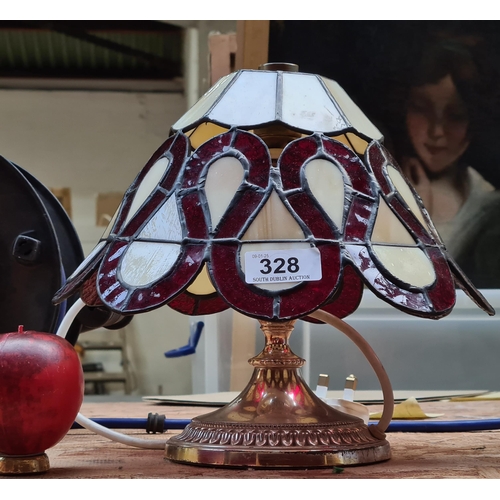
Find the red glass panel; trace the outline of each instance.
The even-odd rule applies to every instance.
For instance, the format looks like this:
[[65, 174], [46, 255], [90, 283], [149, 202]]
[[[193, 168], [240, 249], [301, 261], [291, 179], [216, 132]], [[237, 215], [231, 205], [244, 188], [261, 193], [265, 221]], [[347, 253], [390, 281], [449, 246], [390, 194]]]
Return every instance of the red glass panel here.
[[436, 282], [427, 292], [430, 300], [434, 308], [437, 312], [443, 311], [443, 316], [449, 313], [454, 306], [456, 301], [455, 284], [445, 257], [439, 248], [427, 248], [426, 251], [433, 264], [436, 274]]
[[227, 152], [227, 148], [230, 146], [232, 138], [232, 133], [228, 132], [215, 137], [204, 143], [192, 154], [187, 163], [183, 173], [182, 186], [183, 189], [190, 189], [198, 186], [200, 182], [200, 177], [209, 162], [222, 156], [222, 154]]
[[68, 298], [78, 291], [93, 272], [95, 272], [99, 266], [101, 261], [107, 250], [108, 246], [104, 244], [104, 247], [90, 259], [82, 269], [72, 277], [68, 278], [65, 284], [57, 291], [52, 300], [54, 304], [57, 304]]
[[382, 191], [385, 195], [389, 195], [392, 191], [392, 188], [383, 172], [384, 168], [386, 164], [386, 159], [382, 151], [382, 149], [379, 143], [374, 140], [368, 147], [366, 151], [365, 156], [369, 164]]
[[[339, 318], [343, 318], [353, 313], [358, 308], [361, 301], [364, 287], [363, 282], [353, 267], [345, 263], [341, 280], [341, 285], [333, 299], [329, 300], [319, 308]], [[305, 317], [304, 320], [314, 323], [324, 323], [316, 319], [309, 317]]]
[[[427, 251], [433, 262], [437, 275], [441, 277], [429, 292], [429, 300], [431, 300], [436, 311], [449, 311], [453, 306], [455, 299], [455, 293], [451, 294], [449, 290], [454, 287], [455, 283], [463, 289], [485, 310], [489, 311], [491, 308], [482, 296], [461, 272], [453, 272], [453, 278], [446, 262], [449, 258], [441, 244], [439, 236], [435, 233], [434, 226], [413, 187], [409, 184], [410, 189], [414, 195], [417, 203], [422, 209], [423, 215], [428, 224], [430, 231], [423, 227], [414, 214], [406, 208], [405, 204], [395, 196], [388, 201], [390, 205], [402, 219], [407, 228], [417, 236], [420, 241], [426, 245], [435, 246], [436, 248], [427, 247]], [[386, 194], [390, 193], [390, 187], [384, 172], [384, 167], [388, 162], [400, 171], [399, 167], [387, 151], [380, 144], [373, 142], [367, 150], [367, 157], [377, 179]]]
[[267, 292], [246, 284], [241, 271], [237, 263], [239, 243], [218, 243], [214, 242], [212, 246], [209, 267], [210, 274], [212, 281], [222, 297], [234, 308], [247, 315], [263, 319], [271, 319], [275, 318], [274, 312], [275, 302], [274, 298]]
[[232, 146], [246, 158], [250, 164], [247, 181], [252, 184], [266, 189], [269, 183], [269, 175], [271, 163], [271, 159], [269, 151], [267, 147], [263, 141], [255, 135], [241, 131], [234, 131], [234, 140]]
[[337, 286], [340, 274], [340, 254], [338, 244], [324, 244], [317, 247], [321, 253], [322, 279], [318, 281], [306, 281], [298, 288], [282, 292], [279, 310], [279, 319], [297, 318], [304, 315], [316, 309], [329, 298]]
[[164, 192], [160, 191], [156, 191], [142, 207], [138, 211], [125, 226], [120, 233], [118, 237], [125, 238], [129, 238], [136, 237], [140, 231], [151, 217], [169, 197]]
[[195, 315], [194, 312], [196, 309], [196, 297], [185, 292], [180, 294], [169, 302], [168, 301], [168, 305], [175, 310], [183, 314], [191, 315]]
[[122, 206], [112, 229], [111, 234], [118, 234], [121, 230], [129, 212], [134, 197], [138, 188], [155, 163], [163, 156], [170, 157], [171, 162], [159, 184], [164, 183], [164, 187], [168, 186], [172, 187], [188, 154], [189, 148], [189, 142], [187, 138], [183, 133], [180, 132], [175, 135], [168, 138], [152, 156], [137, 176], [125, 193], [122, 202]]
[[331, 302], [325, 304], [320, 308], [340, 318], [346, 317], [354, 312], [358, 307], [362, 298], [363, 290], [364, 286], [362, 281], [358, 274], [353, 267], [347, 264], [344, 267], [342, 278], [342, 285], [340, 290]]
[[318, 154], [319, 148], [318, 140], [317, 136], [311, 136], [300, 139], [298, 139], [287, 145], [281, 154], [278, 160], [278, 166], [280, 172], [283, 188], [286, 191], [301, 186], [301, 171], [306, 161], [314, 157]]
[[126, 299], [129, 291], [123, 287], [117, 280], [117, 268], [119, 261], [127, 246], [128, 242], [124, 241], [114, 241], [109, 247], [99, 269], [97, 280], [97, 287], [99, 295], [104, 304], [114, 310], [116, 303], [118, 311]]
[[170, 148], [169, 152], [172, 158], [171, 163], [169, 166], [166, 174], [159, 184], [163, 188], [170, 192], [175, 186], [175, 182], [188, 155], [190, 146], [188, 138], [184, 134], [179, 132], [174, 136], [174, 142]]
[[198, 191], [193, 191], [183, 196], [181, 199], [182, 212], [185, 220], [186, 226], [187, 237], [191, 238], [208, 239], [208, 229], [205, 214], [202, 203], [200, 201], [200, 195]]
[[243, 236], [244, 231], [250, 224], [258, 213], [257, 209], [263, 201], [266, 192], [259, 192], [248, 188], [241, 190], [226, 211], [217, 227], [215, 238], [219, 239], [226, 238], [235, 238]]
[[82, 285], [80, 297], [83, 302], [87, 305], [93, 307], [98, 306], [102, 306], [103, 304], [99, 297], [96, 287], [97, 273], [95, 270], [92, 275]]
[[[194, 279], [202, 267], [206, 245], [186, 244], [183, 248], [174, 267], [160, 279], [149, 285], [142, 287], [128, 287], [119, 280], [116, 272], [107, 278], [111, 284], [106, 283], [99, 277], [98, 282], [98, 288], [101, 298], [109, 307], [122, 313], [135, 313], [148, 311], [161, 306], [183, 291]], [[113, 288], [113, 296], [121, 290], [130, 290], [130, 294], [118, 303], [115, 298], [108, 302], [103, 288], [104, 284], [108, 284], [108, 290]], [[106, 266], [110, 263], [105, 261], [101, 269], [106, 273]]]
[[343, 144], [333, 139], [323, 137], [323, 142], [324, 151], [339, 162], [345, 170], [350, 180], [352, 187], [357, 191], [366, 195], [371, 195], [370, 176], [367, 171], [365, 166], [353, 152]]
[[435, 317], [436, 313], [429, 303], [425, 294], [421, 292], [415, 292], [407, 290], [397, 286], [386, 277], [382, 273], [376, 266], [366, 247], [359, 245], [346, 245], [346, 248], [349, 252], [355, 265], [362, 273], [365, 282], [372, 291], [378, 296], [395, 307], [404, 311], [410, 314], [427, 317]]
[[[225, 156], [233, 156], [239, 159], [244, 166], [248, 165], [247, 183], [242, 184], [218, 225], [216, 238], [237, 237], [248, 222], [251, 216], [262, 200], [265, 194], [263, 190], [256, 190], [249, 184], [254, 183], [259, 187], [267, 187], [269, 182], [269, 173], [271, 166], [271, 161], [269, 152], [262, 140], [252, 134], [239, 130], [233, 130], [211, 139], [197, 149], [186, 165], [185, 177], [183, 187], [201, 186], [203, 179], [207, 172], [206, 166]], [[204, 204], [198, 190], [183, 196], [182, 204], [189, 236], [195, 238], [207, 237], [202, 235], [204, 220], [201, 210]]]
[[375, 217], [374, 213], [378, 204], [373, 200], [369, 200], [356, 196], [354, 196], [348, 214], [344, 232], [344, 239], [345, 243], [356, 242], [366, 243], [369, 237], [369, 228], [373, 227]]
[[314, 236], [316, 238], [332, 239], [338, 241], [340, 237], [339, 231], [333, 223], [330, 225], [322, 211], [318, 209], [316, 204], [310, 196], [304, 192], [296, 192], [286, 197], [290, 204], [290, 205]]
[[423, 244], [428, 245], [439, 245], [436, 241], [431, 235], [424, 227], [413, 213], [404, 207], [402, 203], [398, 199], [394, 198], [390, 202], [391, 206], [398, 215], [410, 232], [414, 234]]
[[[385, 166], [389, 163], [403, 175], [400, 168], [392, 158], [387, 150], [381, 145], [375, 141], [369, 145], [367, 152], [367, 157], [377, 180], [382, 189], [383, 194], [390, 197], [385, 197], [385, 200], [402, 219], [407, 228], [415, 234], [425, 244], [429, 244], [433, 245], [441, 240], [434, 232], [433, 225], [419, 197], [411, 184], [407, 184], [414, 197], [417, 204], [420, 208], [429, 228], [431, 228], [431, 234], [420, 222], [413, 212], [406, 207], [406, 203], [400, 194], [396, 191], [392, 190], [389, 180], [389, 176], [385, 171]], [[395, 191], [396, 197], [392, 195]]]
[[169, 302], [167, 303], [170, 307], [178, 312], [189, 315], [203, 315], [221, 312], [229, 308], [229, 305], [220, 297], [216, 294], [212, 294], [207, 296], [203, 296], [193, 295], [188, 292], [184, 292]]
[[[230, 216], [221, 221], [211, 250], [211, 275], [215, 285], [225, 300], [235, 308], [246, 314], [264, 319], [288, 319], [300, 317], [315, 309], [332, 295], [338, 280], [340, 269], [340, 247], [337, 241], [340, 235], [334, 225], [329, 223], [311, 194], [303, 191], [301, 170], [306, 160], [317, 153], [320, 143], [318, 135], [295, 141], [285, 148], [278, 161], [279, 172], [288, 180], [280, 182], [278, 178], [273, 178], [265, 196], [269, 196], [273, 188], [283, 200], [288, 202], [298, 223], [316, 240], [326, 239], [335, 241], [327, 244], [317, 244], [320, 254], [324, 279], [318, 281], [304, 282], [292, 288], [279, 291], [263, 290], [255, 286], [245, 283], [243, 273], [238, 263], [240, 243], [216, 244], [218, 239], [240, 237], [259, 211], [255, 209], [264, 206], [264, 192], [243, 188], [240, 195], [228, 211]], [[250, 178], [255, 166], [252, 158], [248, 158]], [[281, 184], [287, 186], [288, 192], [280, 191]], [[261, 161], [258, 168], [263, 168]]]

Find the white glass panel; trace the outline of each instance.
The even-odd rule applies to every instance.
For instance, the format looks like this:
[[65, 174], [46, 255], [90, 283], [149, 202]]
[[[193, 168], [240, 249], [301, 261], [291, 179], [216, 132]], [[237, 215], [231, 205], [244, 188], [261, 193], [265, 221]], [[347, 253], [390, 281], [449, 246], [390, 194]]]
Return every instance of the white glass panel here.
[[214, 162], [209, 168], [205, 185], [205, 191], [210, 212], [212, 229], [216, 227], [243, 180], [244, 172], [244, 168], [238, 159], [234, 157], [224, 157]]
[[388, 165], [387, 170], [392, 182], [397, 190], [401, 195], [412, 211], [422, 224], [422, 225], [428, 229], [428, 226], [418, 205], [407, 183], [403, 177], [397, 169], [390, 165]]
[[208, 271], [206, 264], [205, 264], [202, 269], [200, 273], [196, 278], [194, 282], [187, 288], [187, 291], [195, 295], [208, 295], [212, 294], [216, 291], [211, 281], [209, 276]]
[[108, 242], [104, 241], [100, 241], [90, 253], [82, 262], [72, 274], [66, 279], [71, 279], [79, 273], [102, 249], [106, 244]]
[[145, 242], [134, 242], [129, 246], [124, 254], [121, 262], [119, 275], [120, 281], [130, 286], [141, 287], [154, 283], [169, 271], [175, 263], [180, 253], [181, 246], [177, 244], [172, 244]]
[[178, 240], [179, 244], [175, 243], [160, 243], [137, 241], [133, 243], [126, 249], [121, 262], [120, 275], [123, 282], [131, 286], [145, 286], [158, 280], [174, 265], [180, 253], [182, 234], [182, 230], [174, 196], [171, 196], [160, 208], [139, 233], [138, 238], [165, 240]]
[[371, 138], [378, 140], [382, 140], [382, 134], [353, 101], [340, 85], [336, 81], [321, 77], [326, 86], [349, 121], [355, 129]]
[[284, 122], [292, 126], [311, 131], [325, 132], [340, 131], [346, 129], [349, 125], [347, 124], [327, 92], [316, 75], [308, 75], [300, 73], [283, 73], [283, 99], [282, 118]]
[[235, 76], [238, 73], [233, 73], [223, 77], [200, 98], [172, 127], [175, 130], [183, 129], [202, 118], [208, 111], [220, 95]]
[[133, 199], [129, 212], [126, 218], [125, 224], [129, 222], [148, 197], [153, 191], [161, 180], [166, 171], [169, 166], [170, 162], [169, 158], [163, 157], [158, 160], [150, 169], [143, 179], [138, 188]]
[[309, 186], [314, 196], [319, 203], [338, 228], [342, 228], [344, 205], [344, 181], [343, 176], [339, 168], [333, 163], [324, 159], [317, 159], [309, 162], [305, 168], [305, 176]]
[[273, 72], [259, 71], [241, 71], [234, 83], [209, 114], [209, 119], [225, 125], [252, 126], [273, 121], [276, 117], [276, 96], [277, 74]]
[[[277, 193], [274, 190], [266, 203], [246, 232], [241, 240], [262, 240], [285, 239], [304, 239], [305, 235], [296, 221], [282, 202]], [[279, 250], [310, 247], [309, 243], [299, 242], [282, 243], [265, 242], [261, 243], [246, 243], [242, 244], [239, 255], [241, 268], [244, 273], [244, 253], [252, 251]], [[298, 283], [269, 284], [255, 285], [262, 289], [273, 290], [284, 290], [298, 285]]]
[[421, 287], [428, 286], [435, 282], [436, 276], [432, 263], [420, 248], [414, 248], [391, 246], [373, 245], [373, 251], [390, 273], [404, 282], [414, 286]]
[[147, 223], [138, 236], [139, 239], [173, 240], [181, 242], [183, 235], [179, 215], [177, 208], [175, 196], [173, 194], [158, 210]]
[[415, 241], [401, 222], [382, 198], [379, 198], [379, 206], [373, 231], [371, 238], [372, 242], [383, 243], [388, 243], [406, 245], [416, 245]]

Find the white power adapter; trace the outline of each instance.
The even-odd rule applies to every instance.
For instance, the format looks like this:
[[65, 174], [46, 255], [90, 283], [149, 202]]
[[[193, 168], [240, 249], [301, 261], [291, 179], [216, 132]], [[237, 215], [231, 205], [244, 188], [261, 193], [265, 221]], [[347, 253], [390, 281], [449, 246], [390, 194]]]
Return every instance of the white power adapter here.
[[315, 394], [328, 404], [337, 410], [357, 417], [362, 419], [365, 424], [368, 424], [369, 418], [369, 409], [363, 404], [354, 402], [354, 395], [357, 384], [357, 378], [352, 374], [347, 377], [345, 383], [343, 395], [343, 398], [339, 399], [327, 398], [327, 393], [329, 380], [329, 376], [321, 373], [318, 378], [318, 383], [315, 392]]

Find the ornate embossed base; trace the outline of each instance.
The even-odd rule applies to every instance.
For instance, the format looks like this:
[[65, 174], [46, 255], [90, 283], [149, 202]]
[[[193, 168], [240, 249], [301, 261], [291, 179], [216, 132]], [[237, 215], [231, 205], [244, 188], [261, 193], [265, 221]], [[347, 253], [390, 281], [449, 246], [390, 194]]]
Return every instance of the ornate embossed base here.
[[45, 453], [34, 456], [21, 456], [17, 457], [9, 456], [0, 456], [0, 474], [5, 475], [19, 475], [43, 473], [50, 469], [50, 465], [48, 457]]
[[331, 467], [337, 465], [355, 465], [379, 462], [390, 458], [390, 447], [383, 434], [374, 426], [367, 426], [360, 418], [337, 411], [319, 399], [301, 378], [298, 370], [305, 362], [290, 350], [288, 339], [294, 325], [294, 321], [279, 323], [262, 323], [261, 327], [266, 337], [266, 345], [261, 353], [249, 361], [255, 368], [250, 382], [238, 397], [226, 406], [213, 412], [193, 419], [181, 434], [167, 441], [165, 457], [173, 461], [192, 464], [231, 467], [294, 468]]

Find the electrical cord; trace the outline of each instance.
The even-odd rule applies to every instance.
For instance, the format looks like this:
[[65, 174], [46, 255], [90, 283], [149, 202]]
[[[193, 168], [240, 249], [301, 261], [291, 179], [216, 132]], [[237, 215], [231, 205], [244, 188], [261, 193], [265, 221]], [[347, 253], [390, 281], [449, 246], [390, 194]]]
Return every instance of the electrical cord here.
[[[184, 429], [191, 421], [187, 419], [165, 419], [163, 415], [150, 414], [147, 419], [121, 418], [112, 418], [90, 419], [78, 413], [72, 428], [85, 428], [99, 435], [120, 443], [136, 447], [150, 449], [164, 449], [165, 445], [164, 441], [144, 439], [138, 438], [113, 431], [112, 428], [127, 429], [144, 429], [149, 433], [162, 432], [169, 429]], [[407, 421], [392, 421], [386, 425], [387, 416], [384, 415], [383, 427], [387, 426], [384, 432], [411, 432], [415, 433], [436, 432], [463, 432], [493, 430], [500, 430], [500, 419], [457, 420], [453, 421], [423, 421], [419, 420]], [[65, 338], [67, 332], [79, 312], [86, 304], [79, 298], [71, 307], [64, 317], [55, 335]], [[321, 320], [332, 320], [327, 316], [322, 316]], [[368, 426], [380, 425], [380, 421], [378, 424], [372, 423]], [[161, 423], [163, 416], [163, 429]], [[150, 422], [153, 417], [154, 423]]]
[[[192, 421], [189, 419], [165, 419], [164, 415], [153, 414], [151, 412], [146, 420], [146, 418], [97, 418], [91, 419], [93, 422], [109, 429], [144, 429], [148, 433], [162, 433], [166, 430], [183, 429]], [[76, 429], [84, 427], [75, 422], [71, 428]], [[155, 425], [151, 425], [152, 416], [156, 420]]]
[[468, 432], [475, 431], [500, 430], [500, 419], [479, 419], [477, 420], [436, 421], [422, 421], [418, 420], [410, 421], [392, 421], [385, 432], [411, 432], [415, 433], [448, 432]]
[[[433, 433], [485, 431], [490, 430], [500, 430], [500, 419], [479, 419], [477, 420], [435, 421], [407, 420], [409, 421], [391, 421], [385, 432]], [[188, 419], [164, 419], [161, 428], [159, 422], [155, 430], [149, 430], [149, 419], [139, 418], [100, 418], [92, 419], [92, 422], [108, 428], [121, 429], [143, 429], [150, 433], [163, 432], [167, 430], [183, 429], [192, 421]], [[83, 427], [78, 423], [74, 423], [71, 429], [78, 429]], [[155, 417], [165, 417], [162, 415], [154, 414]], [[373, 422], [368, 424], [369, 426], [376, 424]]]
[[[165, 449], [165, 441], [142, 439], [116, 432], [86, 417], [79, 412], [74, 421], [81, 426], [97, 434], [117, 442], [134, 447], [149, 449]], [[68, 331], [78, 313], [85, 307], [85, 303], [79, 297], [67, 312], [57, 330], [56, 335], [65, 338]]]
[[384, 404], [382, 414], [380, 420], [368, 428], [373, 435], [382, 437], [390, 422], [393, 414], [394, 406], [394, 397], [391, 384], [388, 376], [381, 362], [369, 344], [356, 329], [341, 319], [325, 311], [318, 309], [309, 315], [309, 316], [328, 324], [348, 337], [360, 350], [373, 369], [380, 383], [384, 400]]

